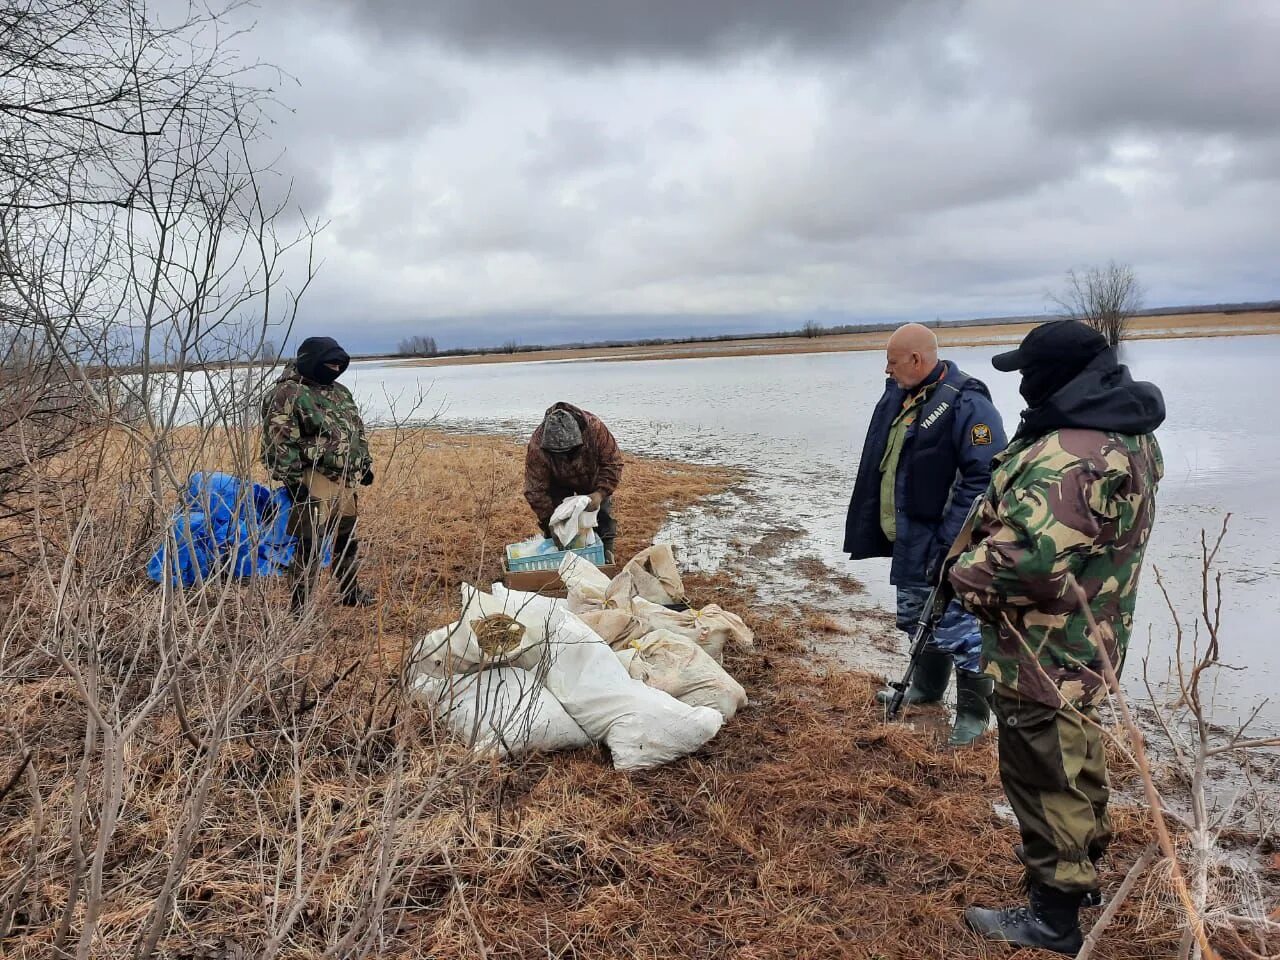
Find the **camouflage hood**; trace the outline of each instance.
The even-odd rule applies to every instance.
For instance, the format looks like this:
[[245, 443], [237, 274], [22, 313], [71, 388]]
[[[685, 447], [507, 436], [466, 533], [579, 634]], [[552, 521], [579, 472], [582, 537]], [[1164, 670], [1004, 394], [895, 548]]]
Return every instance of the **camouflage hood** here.
[[1118, 362], [1114, 348], [1104, 351], [1088, 364], [1083, 371], [1054, 393], [1042, 404], [1024, 411], [1015, 439], [1034, 438], [1059, 429], [1082, 429], [1136, 436], [1151, 433], [1165, 420], [1165, 407], [1161, 391], [1152, 383], [1134, 380], [1126, 366]]

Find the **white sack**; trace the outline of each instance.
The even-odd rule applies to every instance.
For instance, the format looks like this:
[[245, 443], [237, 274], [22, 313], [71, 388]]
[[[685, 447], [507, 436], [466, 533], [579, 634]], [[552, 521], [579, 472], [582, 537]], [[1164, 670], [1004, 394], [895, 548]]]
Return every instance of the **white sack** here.
[[607, 595], [618, 606], [623, 606], [629, 600], [637, 596], [660, 605], [686, 602], [686, 593], [670, 544], [657, 544], [639, 553], [628, 562], [612, 583]]
[[632, 641], [640, 638], [652, 630], [645, 623], [627, 610], [600, 609], [579, 614], [577, 616], [607, 643], [616, 650], [624, 647]]
[[666, 694], [631, 678], [611, 648], [577, 617], [567, 614], [548, 641], [547, 688], [590, 738], [608, 745], [616, 769], [638, 769], [655, 767], [692, 753], [715, 736], [724, 721], [720, 713], [707, 707], [689, 707]]
[[730, 641], [742, 650], [747, 651], [754, 649], [754, 633], [738, 615], [724, 610], [716, 604], [709, 604], [696, 611], [697, 623], [708, 631], [704, 647], [708, 652], [717, 651], [713, 654], [719, 662], [725, 644]]
[[687, 705], [714, 708], [728, 721], [747, 703], [746, 691], [711, 656], [694, 642], [665, 630], [658, 630], [632, 642], [630, 646], [634, 654], [625, 664], [631, 677], [669, 694]]
[[630, 612], [646, 626], [646, 633], [656, 630], [667, 630], [693, 641], [705, 649], [708, 631], [698, 620], [696, 612], [692, 610], [677, 611], [669, 609], [657, 603], [637, 597], [630, 603]]
[[536, 620], [549, 632], [553, 631], [560, 620], [568, 610], [566, 601], [562, 598], [550, 597], [539, 593], [510, 589], [500, 582], [496, 582], [491, 585], [492, 596], [504, 605], [507, 614], [517, 618], [526, 617]]
[[668, 630], [697, 643], [718, 663], [722, 663], [724, 643], [731, 641], [744, 650], [754, 649], [754, 635], [741, 618], [712, 603], [699, 610], [674, 611], [637, 597], [631, 604], [630, 611], [651, 630]]
[[589, 546], [595, 543], [594, 530], [598, 523], [598, 511], [590, 510], [590, 497], [582, 495], [566, 497], [553, 513], [548, 524], [556, 540], [565, 548]]
[[580, 613], [604, 607], [606, 594], [610, 586], [610, 579], [591, 562], [576, 554], [567, 553], [561, 562], [558, 572], [560, 579], [566, 588], [568, 608], [571, 612]]
[[430, 678], [446, 678], [450, 676], [475, 670], [483, 659], [483, 655], [470, 632], [464, 629], [459, 621], [427, 633], [419, 642], [412, 659], [413, 670], [420, 676]]
[[478, 673], [444, 678], [421, 677], [414, 682], [415, 693], [452, 731], [478, 754], [503, 756], [537, 750], [573, 749], [589, 745], [591, 740], [529, 671], [508, 667], [499, 667]]
[[[485, 593], [467, 584], [461, 584], [462, 612], [458, 622], [430, 632], [419, 643], [412, 662], [417, 672], [428, 677], [443, 678], [456, 674], [471, 673], [489, 666], [507, 664], [530, 668], [538, 663], [545, 648], [550, 610], [537, 595], [497, 596]], [[526, 628], [518, 644], [502, 653], [487, 655], [480, 645], [471, 627], [472, 621], [496, 614], [504, 614], [516, 620]]]

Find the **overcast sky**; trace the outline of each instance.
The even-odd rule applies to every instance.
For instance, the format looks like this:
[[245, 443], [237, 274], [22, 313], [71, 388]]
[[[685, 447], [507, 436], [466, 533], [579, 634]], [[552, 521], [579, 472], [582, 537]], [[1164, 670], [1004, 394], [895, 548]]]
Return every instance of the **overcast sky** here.
[[273, 143], [298, 205], [329, 225], [320, 238], [321, 274], [304, 303], [300, 333], [332, 333], [360, 350], [387, 348], [409, 332], [432, 335], [447, 346], [787, 328], [813, 317], [830, 323], [1042, 312], [1067, 268], [1115, 260], [1134, 264], [1152, 305], [1280, 297], [1280, 4], [1272, 0], [1128, 0], [1117, 2], [766, 0], [273, 0], [254, 11], [256, 29], [238, 42], [246, 57], [271, 61], [297, 79], [283, 86]]

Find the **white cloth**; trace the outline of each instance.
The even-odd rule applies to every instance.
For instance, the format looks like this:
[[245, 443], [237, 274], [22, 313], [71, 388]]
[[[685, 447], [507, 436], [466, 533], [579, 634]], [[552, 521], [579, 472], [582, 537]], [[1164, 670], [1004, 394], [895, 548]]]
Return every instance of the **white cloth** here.
[[549, 522], [549, 526], [555, 538], [562, 546], [569, 547], [583, 533], [590, 533], [585, 542], [576, 545], [589, 546], [595, 542], [594, 530], [598, 522], [598, 511], [590, 510], [590, 496], [578, 495], [568, 497], [555, 509]]

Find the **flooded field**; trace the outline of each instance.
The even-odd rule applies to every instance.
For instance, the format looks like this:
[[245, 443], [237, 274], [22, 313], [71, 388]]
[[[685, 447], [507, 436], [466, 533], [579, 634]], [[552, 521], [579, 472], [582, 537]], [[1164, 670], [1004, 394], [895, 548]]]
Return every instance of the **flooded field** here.
[[[357, 364], [345, 377], [372, 421], [407, 412], [423, 389], [429, 391], [416, 416], [437, 415], [446, 426], [527, 436], [549, 404], [563, 398], [603, 416], [628, 451], [750, 470], [748, 481], [713, 504], [681, 517], [664, 533], [690, 566], [712, 569], [724, 564], [748, 578], [769, 601], [809, 605], [835, 615], [892, 605], [886, 561], [850, 562], [840, 550], [845, 513], [868, 417], [884, 386], [881, 351], [830, 354], [717, 358], [616, 363], [540, 362], [423, 368], [397, 363]], [[1200, 531], [1208, 527], [1214, 537], [1228, 512], [1232, 518], [1221, 556], [1223, 657], [1237, 669], [1221, 672], [1214, 714], [1224, 724], [1249, 714], [1280, 681], [1280, 591], [1280, 505], [1280, 417], [1280, 379], [1272, 374], [1280, 353], [1280, 336], [1134, 341], [1123, 356], [1138, 378], [1154, 380], [1164, 391], [1170, 417], [1159, 433], [1167, 467], [1125, 680], [1140, 690], [1144, 658], [1154, 681], [1167, 677], [1174, 628], [1153, 574], [1158, 568], [1189, 634], [1200, 608]], [[943, 354], [987, 382], [1011, 432], [1021, 408], [1016, 376], [993, 372], [988, 359], [999, 347], [952, 348]], [[850, 662], [897, 669], [902, 661], [855, 637], [835, 651]], [[1280, 729], [1280, 702], [1270, 702], [1260, 716], [1264, 728]]]

